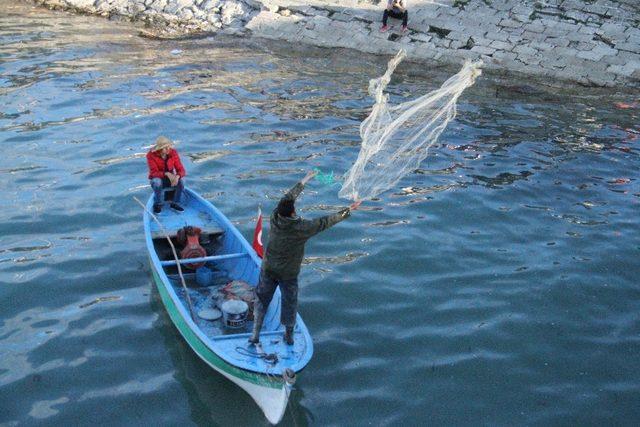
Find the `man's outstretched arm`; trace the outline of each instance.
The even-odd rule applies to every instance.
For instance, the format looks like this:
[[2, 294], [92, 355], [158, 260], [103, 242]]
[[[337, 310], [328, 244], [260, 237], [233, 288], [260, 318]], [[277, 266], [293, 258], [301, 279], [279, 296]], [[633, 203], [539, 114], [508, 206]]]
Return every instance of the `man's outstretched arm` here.
[[282, 200], [291, 200], [295, 201], [304, 188], [307, 182], [313, 178], [317, 173], [316, 171], [310, 171], [301, 181], [297, 183], [283, 196]]
[[323, 231], [351, 216], [351, 211], [357, 210], [361, 203], [360, 199], [348, 207], [342, 209], [336, 213], [328, 215], [312, 220], [304, 220], [302, 223], [303, 232], [309, 237], [310, 237]]

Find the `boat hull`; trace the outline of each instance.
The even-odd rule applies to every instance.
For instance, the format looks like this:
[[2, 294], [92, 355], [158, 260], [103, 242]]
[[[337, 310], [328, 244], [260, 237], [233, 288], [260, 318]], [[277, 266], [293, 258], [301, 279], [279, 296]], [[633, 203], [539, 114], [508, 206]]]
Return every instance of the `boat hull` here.
[[187, 343], [202, 360], [215, 370], [236, 384], [250, 395], [263, 412], [268, 421], [273, 424], [277, 424], [283, 417], [288, 403], [291, 387], [281, 376], [265, 375], [240, 369], [226, 362], [201, 341], [185, 320], [168, 293], [166, 286], [155, 268], [154, 263], [150, 262], [153, 273], [154, 281], [166, 310], [173, 323]]

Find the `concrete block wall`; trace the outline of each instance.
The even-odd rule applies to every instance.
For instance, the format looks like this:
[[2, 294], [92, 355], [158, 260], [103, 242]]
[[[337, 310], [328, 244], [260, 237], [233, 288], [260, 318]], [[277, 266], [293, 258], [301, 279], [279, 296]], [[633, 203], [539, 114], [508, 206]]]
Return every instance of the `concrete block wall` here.
[[408, 0], [409, 31], [400, 32], [400, 22], [395, 21], [393, 30], [385, 33], [379, 31], [385, 0], [52, 0], [34, 0], [50, 7], [69, 9], [106, 16], [115, 14], [156, 23], [156, 30], [167, 32], [226, 32], [325, 47], [349, 48], [369, 53], [391, 55], [404, 47], [411, 59], [459, 64], [465, 59], [483, 59], [486, 68], [511, 71], [594, 86], [640, 86], [640, 0], [437, 0]]

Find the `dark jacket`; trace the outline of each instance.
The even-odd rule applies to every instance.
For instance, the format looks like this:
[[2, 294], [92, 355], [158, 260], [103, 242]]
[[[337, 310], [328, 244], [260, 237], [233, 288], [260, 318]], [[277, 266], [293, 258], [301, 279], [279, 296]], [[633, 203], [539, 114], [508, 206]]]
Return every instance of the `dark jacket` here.
[[165, 172], [171, 172], [177, 174], [182, 178], [186, 176], [186, 172], [181, 162], [179, 155], [175, 149], [171, 149], [168, 153], [166, 161], [161, 156], [159, 151], [149, 151], [146, 156], [149, 169], [149, 179], [156, 178], [165, 178]]
[[[350, 208], [345, 208], [336, 213], [311, 220], [306, 220], [297, 216], [291, 217], [284, 217], [279, 215], [276, 208], [271, 215], [270, 222], [269, 239], [262, 265], [262, 270], [275, 280], [287, 280], [297, 278], [304, 255], [304, 245], [309, 238], [347, 218], [350, 216]], [[295, 200], [305, 187], [300, 181], [284, 195], [283, 199]]]

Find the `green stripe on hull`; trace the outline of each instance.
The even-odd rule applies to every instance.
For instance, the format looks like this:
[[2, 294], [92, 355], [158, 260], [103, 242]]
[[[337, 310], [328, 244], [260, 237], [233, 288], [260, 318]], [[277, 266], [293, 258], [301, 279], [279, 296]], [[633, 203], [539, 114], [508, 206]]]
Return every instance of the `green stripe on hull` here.
[[201, 340], [193, 331], [182, 316], [171, 297], [168, 293], [161, 279], [152, 264], [152, 271], [156, 285], [166, 309], [175, 326], [177, 327], [183, 337], [199, 356], [208, 363], [236, 378], [261, 386], [279, 389], [283, 387], [284, 382], [281, 378], [259, 374], [240, 369], [231, 365], [222, 359], [205, 344]]

